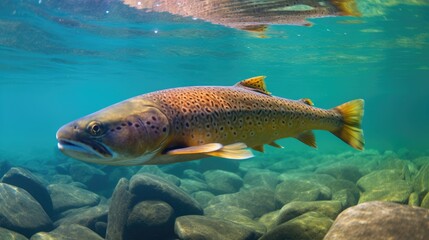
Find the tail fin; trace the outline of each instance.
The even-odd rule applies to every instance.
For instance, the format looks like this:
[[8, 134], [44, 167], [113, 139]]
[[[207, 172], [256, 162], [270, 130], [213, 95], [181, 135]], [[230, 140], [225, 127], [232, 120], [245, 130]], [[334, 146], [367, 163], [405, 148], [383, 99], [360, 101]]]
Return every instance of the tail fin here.
[[361, 16], [361, 14], [358, 9], [355, 0], [329, 0], [329, 2], [333, 5], [340, 11], [340, 15], [347, 16]]
[[364, 146], [363, 130], [361, 128], [361, 123], [364, 111], [364, 99], [357, 99], [343, 104], [333, 109], [340, 113], [343, 118], [343, 126], [338, 129], [339, 130], [332, 131], [332, 133], [354, 148], [359, 150], [363, 150]]

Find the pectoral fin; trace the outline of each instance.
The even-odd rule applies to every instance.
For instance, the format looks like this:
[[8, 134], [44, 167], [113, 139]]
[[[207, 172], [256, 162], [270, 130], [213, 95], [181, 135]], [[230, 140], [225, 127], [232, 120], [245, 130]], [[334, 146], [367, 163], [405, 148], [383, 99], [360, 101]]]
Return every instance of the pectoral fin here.
[[309, 130], [302, 133], [296, 137], [297, 139], [305, 144], [314, 148], [317, 148], [315, 137], [313, 132]]
[[194, 146], [183, 148], [176, 149], [168, 151], [167, 154], [172, 155], [176, 155], [195, 154], [204, 154], [212, 152], [219, 150], [223, 148], [223, 145], [219, 143], [211, 143], [207, 144], [198, 146]]
[[219, 143], [211, 143], [203, 145], [187, 147], [185, 148], [181, 148], [168, 151], [166, 154], [171, 155], [190, 155], [199, 154], [218, 157], [232, 159], [237, 159], [237, 160], [250, 158], [253, 157], [252, 151], [248, 150], [246, 144], [242, 143], [236, 143], [224, 146]]

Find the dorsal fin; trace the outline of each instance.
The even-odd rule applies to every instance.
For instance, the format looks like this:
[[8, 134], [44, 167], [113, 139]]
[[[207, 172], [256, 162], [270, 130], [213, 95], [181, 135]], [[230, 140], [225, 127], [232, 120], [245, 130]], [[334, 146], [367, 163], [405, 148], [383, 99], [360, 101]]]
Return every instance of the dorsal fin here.
[[307, 98], [303, 98], [299, 100], [299, 101], [311, 106], [314, 106], [314, 104], [311, 99]]
[[267, 95], [271, 95], [271, 93], [267, 91], [265, 81], [264, 82], [265, 76], [256, 76], [258, 77], [254, 77], [243, 80], [234, 85], [234, 86], [238, 87], [242, 87], [250, 90], [255, 91], [266, 94]]

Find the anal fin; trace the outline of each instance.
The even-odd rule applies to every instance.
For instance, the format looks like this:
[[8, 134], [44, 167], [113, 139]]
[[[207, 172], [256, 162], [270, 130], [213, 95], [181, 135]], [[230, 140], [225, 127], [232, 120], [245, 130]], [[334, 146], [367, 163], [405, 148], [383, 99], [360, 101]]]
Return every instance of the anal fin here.
[[317, 148], [316, 142], [314, 134], [311, 130], [308, 130], [303, 132], [295, 138], [307, 145], [314, 148]]
[[270, 145], [270, 146], [283, 149], [284, 147], [278, 144], [273, 141], [267, 144]]
[[259, 146], [250, 147], [255, 150], [263, 153], [264, 151], [264, 146], [262, 145], [257, 145]]

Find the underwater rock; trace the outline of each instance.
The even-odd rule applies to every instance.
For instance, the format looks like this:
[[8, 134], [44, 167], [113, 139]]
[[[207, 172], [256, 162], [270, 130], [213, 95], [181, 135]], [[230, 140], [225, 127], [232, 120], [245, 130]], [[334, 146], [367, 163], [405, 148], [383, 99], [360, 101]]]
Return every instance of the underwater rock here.
[[325, 174], [330, 175], [336, 178], [337, 179], [341, 179], [350, 181], [354, 183], [362, 177], [362, 173], [360, 171], [356, 166], [348, 165], [340, 165], [338, 166], [333, 166], [318, 168], [315, 172], [319, 174]]
[[359, 202], [360, 203], [377, 200], [393, 202], [401, 203], [405, 203], [407, 202], [412, 191], [412, 187], [407, 181], [403, 180], [403, 176], [401, 171], [397, 170], [379, 170], [366, 175], [359, 179], [356, 185], [363, 191], [360, 197]]
[[209, 202], [209, 205], [212, 205], [220, 203], [227, 205], [234, 206], [245, 209], [249, 210], [255, 217], [259, 217], [268, 212], [270, 212], [276, 209], [276, 203], [273, 191], [262, 187], [256, 187], [249, 189], [242, 189], [239, 192], [231, 194], [218, 195]]
[[411, 207], [399, 204], [387, 202], [379, 202], [377, 201], [364, 203], [347, 209], [340, 214], [325, 237], [325, 240], [370, 240], [383, 238], [381, 239], [400, 240], [405, 239], [422, 240], [426, 239], [429, 234], [429, 210], [423, 208]]
[[96, 222], [95, 225], [95, 229], [93, 231], [97, 233], [100, 236], [104, 238], [106, 238], [107, 227], [107, 223], [105, 222]]
[[222, 170], [212, 170], [204, 172], [204, 176], [207, 184], [210, 187], [210, 191], [215, 194], [220, 194], [233, 193], [238, 191], [243, 185], [243, 181], [241, 177], [234, 173]]
[[333, 193], [332, 200], [341, 202], [343, 209], [356, 205], [358, 202], [358, 197], [356, 197], [356, 195], [348, 189], [343, 189], [339, 191]]
[[69, 224], [65, 225], [62, 225], [50, 232], [40, 232], [34, 235], [29, 239], [32, 240], [74, 240], [78, 239], [93, 240], [104, 240], [100, 236], [91, 230], [83, 226], [77, 224], [73, 224], [67, 225]]
[[322, 214], [317, 212], [308, 212], [295, 218], [272, 229], [260, 238], [259, 240], [297, 240], [295, 239], [304, 240], [322, 240], [326, 233], [327, 233], [333, 222], [333, 220]]
[[108, 217], [106, 236], [106, 240], [124, 240], [124, 231], [128, 217], [129, 213], [132, 209], [133, 199], [133, 194], [129, 190], [129, 182], [126, 178], [121, 178], [118, 182], [114, 190], [109, 208]]
[[277, 172], [282, 173], [286, 172], [290, 170], [297, 169], [300, 167], [300, 161], [295, 160], [293, 161], [292, 161], [289, 159], [285, 160], [282, 160], [275, 162], [271, 165], [267, 167], [267, 169], [273, 171]]
[[416, 158], [412, 161], [420, 170], [423, 166], [424, 165], [429, 164], [429, 156], [422, 156], [420, 157]]
[[84, 163], [75, 163], [70, 166], [69, 171], [70, 175], [73, 179], [75, 181], [80, 182], [86, 185], [90, 189], [95, 190], [99, 190], [105, 187], [106, 187], [106, 183], [108, 182], [108, 176], [101, 170], [97, 168]]
[[184, 216], [177, 218], [175, 222], [175, 226], [174, 230], [180, 239], [195, 240], [201, 239], [210, 240], [221, 240], [225, 239], [244, 240], [249, 240], [258, 239], [259, 235], [253, 230], [244, 226], [225, 220], [202, 216], [188, 215], [190, 216]]
[[415, 192], [414, 192], [410, 194], [408, 201], [408, 205], [411, 206], [420, 206], [420, 203], [418, 194]]
[[198, 167], [198, 163], [195, 161], [190, 161], [186, 162], [182, 162], [177, 164], [172, 164], [160, 165], [159, 167], [161, 171], [165, 173], [163, 174], [168, 174], [176, 176], [183, 176], [185, 170], [193, 169], [197, 169]]
[[209, 202], [216, 196], [210, 192], [206, 191], [199, 191], [192, 194], [193, 198], [204, 208], [208, 206]]
[[229, 205], [228, 203], [220, 202], [216, 204], [210, 205], [204, 209], [204, 212], [205, 216], [208, 216], [221, 218], [221, 216], [231, 213], [238, 214], [251, 218], [253, 218], [254, 214], [248, 210], [246, 209], [235, 206]]
[[20, 233], [26, 236], [30, 236], [36, 232], [48, 230], [52, 228], [52, 222], [51, 220], [42, 207], [28, 192], [20, 188], [4, 183], [0, 183], [0, 226]]
[[295, 218], [308, 212], [317, 212], [322, 214], [327, 217], [331, 218], [333, 221], [337, 217], [339, 213], [343, 210], [341, 202], [337, 201], [312, 201], [310, 202], [296, 201], [287, 204], [280, 209], [278, 216], [276, 220], [276, 225], [279, 225], [290, 220]]
[[326, 184], [326, 186], [330, 188], [333, 194], [339, 191], [346, 190], [350, 191], [354, 196], [355, 198], [359, 198], [359, 189], [356, 185], [356, 184], [350, 181], [346, 180], [339, 179]]
[[209, 187], [207, 184], [200, 181], [198, 181], [190, 179], [182, 179], [179, 187], [188, 193], [192, 194], [192, 193], [200, 191], [206, 191], [210, 188]]
[[3, 240], [27, 240], [29, 239], [20, 234], [10, 230], [0, 227], [0, 239]]
[[327, 186], [317, 183], [299, 179], [288, 179], [277, 185], [275, 193], [276, 200], [282, 205], [286, 204], [293, 201], [308, 201], [323, 200], [327, 200], [331, 199], [332, 195], [331, 190]]
[[199, 163], [197, 170], [201, 172], [205, 172], [211, 170], [221, 170], [231, 172], [238, 172], [239, 166], [240, 165], [239, 161], [234, 161], [230, 159], [221, 158], [218, 158], [214, 159], [203, 159], [197, 162]]
[[48, 215], [51, 216], [53, 211], [53, 206], [51, 198], [47, 189], [41, 180], [39, 179], [29, 171], [22, 168], [18, 168], [14, 167], [9, 170], [3, 177], [1, 181], [8, 184], [21, 188], [25, 190], [33, 196], [39, 203], [43, 208]]
[[276, 226], [276, 223], [278, 215], [280, 211], [281, 210], [277, 210], [265, 214], [261, 216], [258, 220], [258, 222], [262, 223], [266, 228], [268, 232], [269, 231]]
[[262, 187], [269, 188], [274, 190], [279, 181], [278, 179], [279, 173], [273, 172], [269, 170], [261, 169], [249, 169], [249, 171], [245, 174], [243, 179], [245, 186], [249, 188], [256, 187]]
[[61, 225], [78, 224], [82, 226], [86, 227], [96, 232], [96, 228], [95, 226], [97, 222], [107, 222], [108, 206], [106, 205], [99, 205], [92, 207], [86, 207], [77, 209], [73, 209], [63, 212], [61, 218], [53, 224], [57, 227]]
[[187, 169], [183, 171], [183, 176], [184, 178], [188, 178], [192, 180], [203, 182], [205, 182], [205, 179], [203, 174], [197, 171], [191, 169]]
[[51, 182], [51, 183], [60, 184], [68, 184], [73, 182], [73, 180], [71, 176], [67, 175], [60, 174], [56, 174], [52, 177]]
[[140, 168], [140, 170], [135, 174], [147, 173], [155, 175], [163, 179], [172, 183], [177, 186], [180, 186], [181, 180], [181, 179], [176, 176], [169, 174], [164, 173], [158, 166], [147, 165]]
[[127, 219], [125, 234], [125, 239], [165, 239], [174, 236], [174, 210], [168, 203], [160, 201], [143, 201], [134, 206]]
[[176, 216], [189, 215], [202, 215], [203, 211], [199, 203], [183, 190], [169, 182], [155, 175], [151, 174], [136, 174], [131, 178], [129, 186], [129, 191], [136, 196], [136, 201], [151, 200], [157, 200], [164, 201], [171, 205], [175, 211]]
[[429, 191], [429, 163], [425, 163], [427, 164], [423, 164], [417, 174], [414, 180], [414, 189], [419, 195], [420, 199], [422, 199]]
[[48, 186], [48, 190], [52, 199], [53, 207], [54, 212], [58, 214], [58, 213], [74, 208], [79, 208], [87, 206], [93, 206], [97, 205], [100, 201], [100, 197], [96, 194], [92, 192], [79, 188], [69, 184], [52, 184]]
[[247, 210], [243, 209], [233, 206], [229, 206], [220, 202], [219, 204], [212, 205], [204, 209], [205, 216], [210, 217], [226, 220], [245, 226], [256, 231], [260, 236], [266, 232], [266, 228], [263, 224], [253, 220], [253, 214]]
[[420, 206], [423, 208], [429, 209], [429, 191], [423, 199]]

